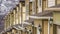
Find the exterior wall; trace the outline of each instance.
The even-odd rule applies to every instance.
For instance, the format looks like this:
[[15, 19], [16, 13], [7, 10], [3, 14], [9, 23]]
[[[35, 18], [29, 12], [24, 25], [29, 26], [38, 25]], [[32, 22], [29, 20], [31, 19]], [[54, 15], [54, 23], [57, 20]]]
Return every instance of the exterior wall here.
[[36, 19], [34, 21], [35, 26], [38, 26], [40, 24], [42, 27], [42, 20]]
[[[34, 21], [34, 26], [37, 26], [37, 28], [40, 24], [42, 29], [42, 20], [36, 19]], [[34, 30], [37, 31], [37, 29]], [[43, 33], [42, 31], [41, 34]], [[37, 32], [35, 33], [37, 34]]]
[[53, 21], [54, 19], [53, 23], [59, 26], [56, 26], [56, 32], [55, 30], [56, 34], [59, 34], [60, 32], [59, 33], [60, 29], [60, 25], [59, 27], [60, 23], [60, 12], [54, 12], [53, 15]]
[[[59, 25], [60, 25], [60, 12], [54, 12], [53, 15], [53, 21], [54, 19], [53, 23]], [[59, 16], [59, 17], [58, 18], [58, 16]]]
[[60, 0], [55, 0], [57, 1], [57, 5], [60, 4]]

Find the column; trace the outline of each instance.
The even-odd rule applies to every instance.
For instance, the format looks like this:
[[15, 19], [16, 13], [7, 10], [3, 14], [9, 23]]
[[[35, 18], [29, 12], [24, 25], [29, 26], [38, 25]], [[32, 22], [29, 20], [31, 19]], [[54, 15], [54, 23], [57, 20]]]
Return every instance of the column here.
[[16, 10], [16, 24], [18, 24], [19, 14], [19, 5], [17, 5]]
[[14, 14], [14, 24], [13, 25], [17, 24], [16, 23], [16, 16], [15, 9], [13, 10]]
[[19, 22], [21, 25], [22, 17], [22, 5], [20, 1], [19, 6]]
[[20, 10], [20, 4], [19, 2], [18, 8], [17, 12], [18, 10], [18, 24], [20, 24], [20, 18], [21, 20], [20, 16], [21, 12], [20, 14], [21, 10], [20, 12], [21, 8]]

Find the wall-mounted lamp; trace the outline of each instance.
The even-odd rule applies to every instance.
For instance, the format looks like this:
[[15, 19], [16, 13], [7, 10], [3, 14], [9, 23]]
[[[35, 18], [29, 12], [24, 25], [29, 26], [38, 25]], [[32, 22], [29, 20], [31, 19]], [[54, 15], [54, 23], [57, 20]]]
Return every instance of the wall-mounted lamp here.
[[41, 25], [38, 26], [39, 31], [43, 31], [41, 29]]
[[27, 28], [25, 28], [25, 32], [27, 32]]
[[34, 21], [32, 21], [32, 26], [34, 26]]
[[32, 34], [32, 32], [33, 31], [29, 30], [29, 34]]
[[51, 18], [49, 21], [50, 26], [51, 25], [53, 24], [53, 20]]

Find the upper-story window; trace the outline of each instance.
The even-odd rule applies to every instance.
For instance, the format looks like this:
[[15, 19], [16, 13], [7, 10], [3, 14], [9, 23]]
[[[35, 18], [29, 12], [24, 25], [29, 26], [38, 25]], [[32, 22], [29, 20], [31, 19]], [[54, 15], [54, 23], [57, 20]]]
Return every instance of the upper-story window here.
[[40, 7], [42, 4], [42, 0], [38, 0], [40, 1]]
[[42, 0], [38, 0], [38, 5], [41, 6], [42, 4]]
[[55, 0], [48, 0], [48, 7], [55, 6]]
[[31, 3], [33, 0], [30, 0]]

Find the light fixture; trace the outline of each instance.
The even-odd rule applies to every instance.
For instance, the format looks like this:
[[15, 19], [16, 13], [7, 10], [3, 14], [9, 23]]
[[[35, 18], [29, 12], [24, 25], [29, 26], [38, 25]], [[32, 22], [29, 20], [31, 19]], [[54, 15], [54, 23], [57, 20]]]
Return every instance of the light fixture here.
[[50, 26], [51, 25], [53, 24], [53, 20], [50, 19], [49, 22]]
[[25, 32], [27, 32], [27, 28], [25, 28]]
[[41, 25], [38, 26], [39, 31], [41, 31]]
[[34, 26], [34, 21], [32, 21], [32, 26]]
[[32, 34], [32, 32], [33, 31], [29, 30], [29, 34]]

